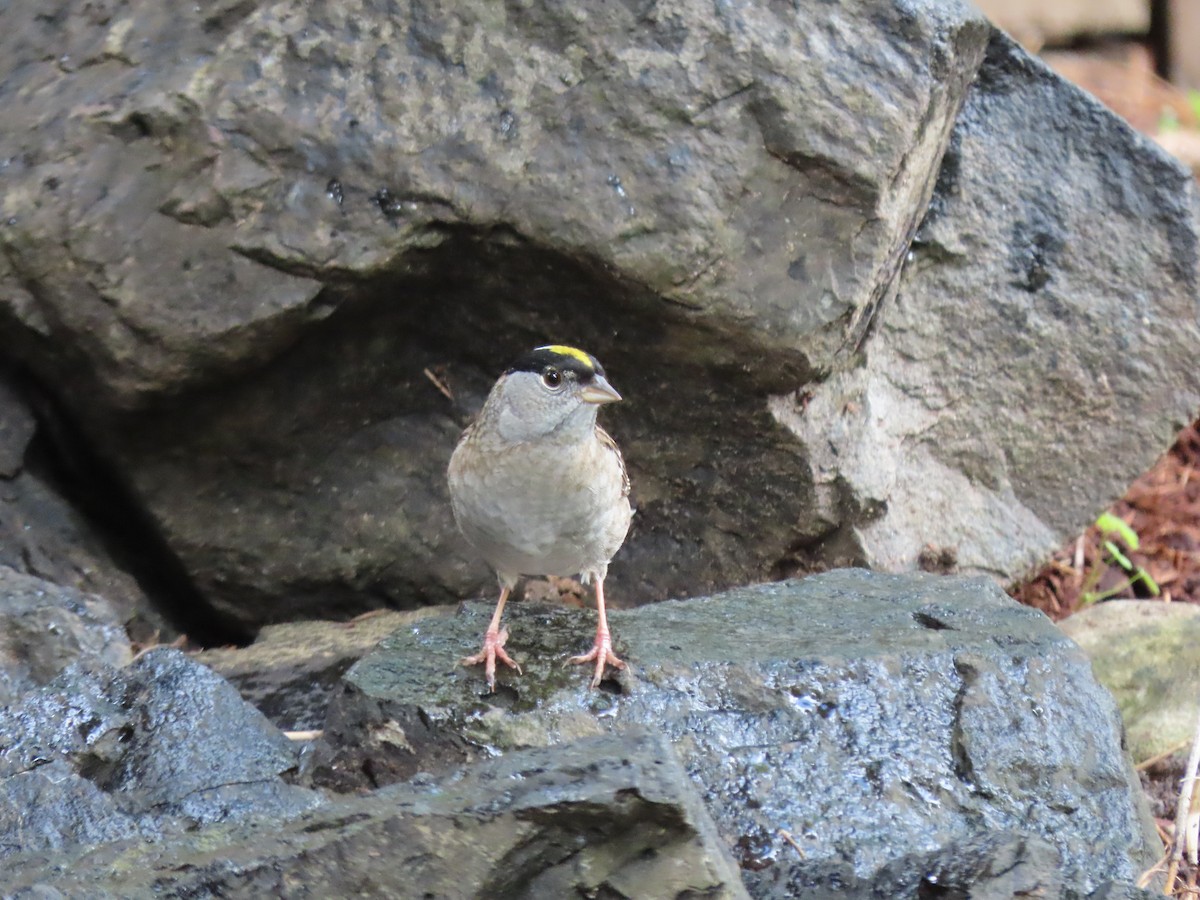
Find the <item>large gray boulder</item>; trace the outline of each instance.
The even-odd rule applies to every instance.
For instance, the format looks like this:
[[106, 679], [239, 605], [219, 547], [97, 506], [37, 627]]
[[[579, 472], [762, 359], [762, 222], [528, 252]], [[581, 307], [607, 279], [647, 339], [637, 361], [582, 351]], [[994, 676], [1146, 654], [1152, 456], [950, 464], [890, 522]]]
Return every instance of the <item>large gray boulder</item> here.
[[[893, 277], [925, 206], [949, 129], [987, 40], [985, 23], [962, 2], [805, 4], [736, 8], [685, 0], [653, 8], [524, 6], [518, 9], [478, 0], [446, 12], [422, 4], [403, 10], [368, 1], [311, 4], [266, 2], [174, 12], [135, 2], [110, 16], [80, 17], [72, 0], [47, 7], [38, 10], [7, 34], [6, 125], [6, 177], [7, 313], [23, 352], [67, 380], [66, 361], [28, 346], [36, 332], [69, 340], [77, 370], [71, 383], [100, 387], [110, 404], [126, 408], [268, 359], [349, 294], [316, 295], [327, 281], [390, 275], [389, 292], [408, 310], [426, 304], [403, 289], [432, 251], [458, 236], [483, 239], [504, 257], [547, 250], [612, 268], [616, 278], [634, 281], [614, 303], [671, 301], [690, 320], [734, 337], [746, 329], [782, 354], [776, 365], [792, 375], [829, 367], [846, 325]], [[53, 240], [74, 239], [52, 271], [36, 268]], [[491, 329], [470, 342], [478, 353], [497, 335]], [[716, 362], [712, 336], [696, 361]], [[487, 258], [463, 261], [477, 277]], [[737, 368], [745, 360], [727, 351], [723, 361]], [[453, 279], [434, 269], [443, 292]]]
[[688, 595], [845, 558], [910, 569], [928, 541], [957, 554], [961, 567], [1010, 577], [1087, 520], [1162, 447], [1175, 423], [1196, 407], [1196, 230], [1184, 173], [954, 0], [736, 5], [680, 0], [650, 6], [458, 3], [452, 15], [431, 4], [255, 2], [173, 8], [137, 0], [100, 15], [78, 0], [16, 0], [0, 45], [0, 346], [41, 384], [62, 440], [80, 443], [148, 528], [145, 555], [181, 577], [160, 595], [192, 611], [206, 603], [249, 625], [300, 615], [449, 601], [492, 584], [451, 524], [441, 476], [457, 434], [510, 356], [548, 338], [583, 344], [602, 359], [627, 398], [609, 422], [627, 453], [640, 513], [611, 575], [614, 605]]
[[401, 779], [524, 747], [562, 744], [590, 735], [654, 728], [672, 740], [755, 897], [792, 897], [842, 884], [844, 897], [915, 896], [927, 877], [963, 888], [1000, 883], [1028, 890], [1040, 885], [1046, 896], [1088, 896], [1109, 879], [1134, 881], [1161, 852], [1122, 739], [1122, 726], [1112, 698], [1095, 682], [1087, 657], [1042, 614], [1013, 602], [988, 579], [883, 575], [847, 570], [684, 602], [665, 602], [611, 615], [616, 648], [630, 668], [599, 691], [588, 691], [586, 674], [562, 661], [590, 641], [590, 616], [560, 607], [517, 603], [511, 612], [509, 648], [525, 672], [501, 671], [496, 694], [485, 694], [481, 672], [456, 665], [458, 656], [475, 648], [491, 611], [483, 604], [466, 604], [460, 616], [433, 618], [400, 630], [350, 670], [330, 712], [327, 739], [334, 752], [317, 775], [343, 787]]
[[1200, 408], [1197, 243], [1197, 194], [1191, 174], [1082, 92], [1066, 89], [1059, 78], [1002, 35], [994, 36], [956, 124], [928, 214], [916, 237], [894, 301], [880, 312], [861, 367], [837, 373], [801, 397], [775, 398], [772, 408], [806, 443], [818, 482], [837, 489], [843, 508], [862, 510], [845, 538], [852, 554], [881, 569], [907, 568], [930, 545], [965, 569], [1009, 579], [1022, 575], [1075, 534], [1160, 454]]

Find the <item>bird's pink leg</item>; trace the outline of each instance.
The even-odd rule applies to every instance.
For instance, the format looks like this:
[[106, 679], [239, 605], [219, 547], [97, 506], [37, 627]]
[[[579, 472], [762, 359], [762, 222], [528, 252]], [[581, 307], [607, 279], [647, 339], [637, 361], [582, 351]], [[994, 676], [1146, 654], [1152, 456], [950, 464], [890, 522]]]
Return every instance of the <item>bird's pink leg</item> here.
[[522, 674], [521, 667], [503, 650], [508, 637], [507, 629], [501, 630], [500, 625], [503, 610], [511, 588], [503, 586], [491, 621], [485, 633], [483, 647], [480, 653], [460, 659], [460, 665], [476, 665], [483, 662], [485, 666], [485, 675], [490, 693], [495, 691], [496, 659]]
[[610, 634], [607, 623], [603, 586], [603, 579], [598, 578], [596, 582], [596, 594], [598, 614], [598, 623], [593, 647], [588, 653], [570, 658], [568, 664], [581, 664], [595, 661], [595, 670], [591, 685], [592, 689], [597, 687], [602, 680], [606, 663], [617, 669], [624, 669], [626, 664], [613, 653]]

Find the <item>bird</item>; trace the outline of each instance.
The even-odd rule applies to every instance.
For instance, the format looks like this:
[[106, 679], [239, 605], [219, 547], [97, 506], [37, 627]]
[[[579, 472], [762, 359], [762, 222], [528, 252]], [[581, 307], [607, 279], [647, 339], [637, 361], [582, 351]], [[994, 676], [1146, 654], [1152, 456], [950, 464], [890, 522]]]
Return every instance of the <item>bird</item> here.
[[595, 663], [591, 687], [600, 685], [606, 664], [622, 670], [626, 665], [613, 651], [605, 606], [604, 584], [610, 561], [624, 542], [631, 522], [630, 481], [621, 452], [612, 437], [596, 422], [600, 407], [623, 400], [594, 356], [570, 345], [543, 345], [521, 355], [495, 382], [477, 418], [464, 431], [450, 459], [447, 477], [453, 515], [465, 539], [495, 572], [501, 591], [480, 652], [459, 661], [467, 667], [483, 663], [489, 692], [494, 692], [497, 661], [524, 674], [505, 649], [509, 631], [501, 625], [504, 606], [520, 576], [579, 576], [583, 584], [594, 583], [598, 620], [592, 650], [567, 661], [574, 664]]

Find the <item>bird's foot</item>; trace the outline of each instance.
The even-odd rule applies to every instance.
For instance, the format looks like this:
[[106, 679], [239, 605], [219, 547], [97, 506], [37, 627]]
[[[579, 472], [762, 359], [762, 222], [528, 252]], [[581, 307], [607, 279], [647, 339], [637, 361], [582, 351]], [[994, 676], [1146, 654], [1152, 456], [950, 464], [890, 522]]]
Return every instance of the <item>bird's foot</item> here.
[[567, 664], [583, 664], [595, 661], [595, 672], [590, 684], [592, 688], [598, 687], [603, 677], [605, 665], [611, 665], [617, 669], [625, 669], [625, 663], [612, 652], [611, 636], [607, 630], [597, 630], [593, 647], [588, 653], [572, 657], [567, 660]]
[[508, 654], [503, 648], [508, 638], [508, 632], [506, 628], [498, 631], [490, 629], [485, 633], [483, 647], [479, 653], [461, 659], [460, 664], [466, 666], [477, 665], [481, 663], [485, 664], [485, 675], [488, 686], [489, 692], [495, 692], [495, 675], [497, 659], [522, 674], [521, 667]]

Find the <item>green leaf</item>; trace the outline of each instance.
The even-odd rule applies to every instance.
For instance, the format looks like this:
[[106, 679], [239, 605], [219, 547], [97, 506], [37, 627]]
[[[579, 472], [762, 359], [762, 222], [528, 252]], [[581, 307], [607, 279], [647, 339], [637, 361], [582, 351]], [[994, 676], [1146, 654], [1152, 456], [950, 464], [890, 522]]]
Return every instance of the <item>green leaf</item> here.
[[1114, 562], [1127, 572], [1132, 572], [1136, 569], [1133, 564], [1119, 549], [1113, 541], [1104, 541], [1104, 548], [1112, 558]]
[[1136, 533], [1126, 522], [1110, 512], [1104, 512], [1097, 518], [1096, 525], [1106, 538], [1114, 534], [1120, 537], [1123, 543], [1132, 550], [1139, 550], [1139, 540]]
[[1200, 120], [1200, 90], [1191, 89], [1187, 93], [1187, 102], [1197, 120]]

